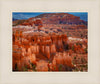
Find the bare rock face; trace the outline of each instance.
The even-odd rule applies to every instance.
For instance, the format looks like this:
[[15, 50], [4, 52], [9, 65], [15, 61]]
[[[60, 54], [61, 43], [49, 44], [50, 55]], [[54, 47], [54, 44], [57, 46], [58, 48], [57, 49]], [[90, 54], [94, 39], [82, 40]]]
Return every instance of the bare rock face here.
[[44, 52], [48, 59], [50, 58], [50, 46], [45, 46]]
[[44, 54], [45, 45], [44, 47], [44, 45], [40, 45], [40, 52]]
[[[40, 50], [42, 53], [46, 53], [47, 54], [48, 53], [48, 59], [50, 55], [49, 54], [52, 54], [58, 52], [56, 51], [61, 51], [61, 53], [64, 49], [64, 46], [68, 45], [67, 44], [67, 36], [65, 35], [53, 35], [49, 36], [37, 37], [34, 38], [36, 38], [36, 42], [35, 43], [37, 42], [38, 46], [39, 44]], [[33, 51], [35, 51], [34, 49]], [[40, 40], [39, 41], [39, 39], [40, 39]]]
[[56, 53], [56, 54], [53, 59], [52, 63], [49, 64], [51, 72], [52, 71], [61, 71], [72, 70], [73, 66], [74, 67], [72, 63], [72, 58], [69, 56], [67, 56], [69, 55], [63, 52], [63, 53], [58, 52], [60, 53]]
[[41, 60], [35, 64], [38, 66], [36, 66], [36, 70], [39, 71], [48, 71], [48, 63], [45, 61]]
[[56, 52], [56, 48], [55, 44], [52, 44], [50, 47], [50, 52], [51, 54], [55, 54]]
[[30, 57], [30, 62], [34, 64], [36, 63], [36, 55], [34, 54], [33, 53]]

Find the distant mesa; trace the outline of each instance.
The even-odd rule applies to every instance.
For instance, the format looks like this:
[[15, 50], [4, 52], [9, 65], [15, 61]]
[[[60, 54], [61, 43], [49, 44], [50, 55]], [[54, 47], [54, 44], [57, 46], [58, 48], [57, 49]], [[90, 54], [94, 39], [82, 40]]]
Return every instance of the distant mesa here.
[[[70, 24], [83, 25], [87, 25], [87, 22], [83, 20], [80, 19], [80, 17], [75, 16], [71, 14], [65, 13], [46, 13], [39, 15], [35, 17], [30, 18], [24, 21], [32, 22], [30, 21], [34, 21], [32, 20], [39, 18], [42, 20], [43, 24]], [[14, 19], [13, 17], [13, 21], [16, 21], [18, 19]]]
[[46, 13], [39, 15], [34, 18], [41, 18], [41, 20], [42, 20], [44, 24], [82, 24], [87, 25], [87, 22], [85, 21], [80, 19], [80, 17], [75, 16], [71, 14], [65, 13]]

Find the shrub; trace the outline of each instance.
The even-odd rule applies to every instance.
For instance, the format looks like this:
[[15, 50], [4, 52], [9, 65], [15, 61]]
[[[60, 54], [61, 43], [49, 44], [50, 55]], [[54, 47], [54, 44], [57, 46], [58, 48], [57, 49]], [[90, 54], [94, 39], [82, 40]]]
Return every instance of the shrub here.
[[24, 68], [23, 66], [23, 71], [28, 71], [27, 65], [26, 64]]
[[76, 59], [76, 56], [74, 56], [74, 59]]
[[68, 50], [69, 46], [68, 43], [65, 47], [65, 50]]
[[84, 63], [87, 61], [82, 57], [81, 58], [81, 62]]
[[73, 44], [72, 49], [74, 52], [74, 46]]
[[59, 67], [59, 71], [62, 71], [62, 64], [60, 64]]
[[87, 48], [84, 49], [85, 53], [87, 53]]

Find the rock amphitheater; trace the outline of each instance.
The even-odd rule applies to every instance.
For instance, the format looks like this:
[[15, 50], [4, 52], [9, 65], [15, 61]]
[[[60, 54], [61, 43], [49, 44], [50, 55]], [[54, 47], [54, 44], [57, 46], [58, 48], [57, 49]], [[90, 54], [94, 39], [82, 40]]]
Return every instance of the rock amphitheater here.
[[[85, 55], [84, 58], [85, 59], [87, 59], [87, 56], [85, 51], [84, 50], [87, 46], [87, 40], [81, 39], [83, 40], [77, 40], [74, 38], [67, 37], [67, 35], [66, 34], [52, 33], [47, 34], [42, 32], [33, 32], [32, 28], [28, 28], [20, 26], [16, 26], [18, 27], [13, 28], [13, 60], [13, 71], [72, 71], [76, 68], [74, 67], [78, 64], [73, 64], [73, 60], [74, 58], [73, 53], [77, 55], [77, 54], [81, 54], [80, 53]], [[29, 31], [31, 32], [26, 32]], [[75, 59], [74, 61], [76, 62]], [[19, 28], [20, 27], [20, 29], [17, 28]], [[74, 50], [73, 48], [74, 46]], [[83, 45], [80, 45], [81, 44]]]

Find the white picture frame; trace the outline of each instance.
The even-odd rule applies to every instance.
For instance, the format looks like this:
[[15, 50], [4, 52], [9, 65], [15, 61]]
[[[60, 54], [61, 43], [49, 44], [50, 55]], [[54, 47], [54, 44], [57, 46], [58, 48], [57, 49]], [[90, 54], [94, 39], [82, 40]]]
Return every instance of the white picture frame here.
[[[100, 1], [98, 0], [57, 0], [24, 0], [0, 0], [0, 40], [0, 84], [100, 84], [100, 49], [99, 44], [100, 46], [100, 37], [99, 39], [100, 33], [99, 34], [100, 29], [100, 24], [99, 26], [100, 18]], [[62, 12], [88, 12], [88, 72], [13, 72], [12, 69], [12, 12], [59, 12], [57, 11]]]

